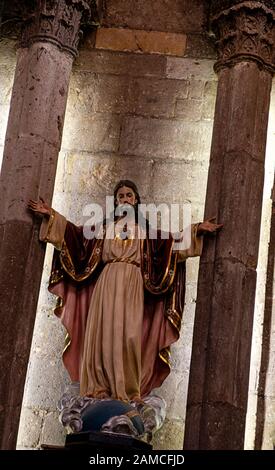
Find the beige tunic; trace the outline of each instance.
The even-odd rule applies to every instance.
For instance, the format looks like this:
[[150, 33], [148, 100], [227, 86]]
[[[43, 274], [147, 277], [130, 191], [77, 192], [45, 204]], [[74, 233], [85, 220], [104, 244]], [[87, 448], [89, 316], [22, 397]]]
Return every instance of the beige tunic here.
[[[121, 400], [136, 399], [140, 398], [141, 362], [141, 345], [142, 323], [144, 303], [144, 293], [143, 280], [140, 267], [130, 262], [140, 263], [140, 240], [136, 239], [130, 240], [114, 240], [104, 239], [103, 260], [106, 264], [95, 286], [89, 311], [86, 330], [81, 375], [81, 394], [96, 397], [110, 396]], [[123, 261], [112, 262], [123, 257]]]
[[[141, 348], [142, 326], [144, 303], [144, 286], [140, 267], [141, 255], [141, 242], [138, 238], [127, 240], [105, 238], [102, 257], [106, 264], [101, 273], [96, 283], [89, 308], [82, 359], [80, 385], [81, 395], [101, 398], [106, 397], [111, 397], [121, 400], [140, 399], [141, 368]], [[54, 211], [54, 216], [48, 220], [43, 221], [40, 232], [40, 240], [52, 242], [57, 249], [61, 249], [66, 225], [66, 219]], [[200, 255], [202, 248], [202, 237], [196, 237], [197, 226], [192, 226], [192, 242], [190, 248], [179, 253], [179, 261], [184, 261], [187, 257]]]

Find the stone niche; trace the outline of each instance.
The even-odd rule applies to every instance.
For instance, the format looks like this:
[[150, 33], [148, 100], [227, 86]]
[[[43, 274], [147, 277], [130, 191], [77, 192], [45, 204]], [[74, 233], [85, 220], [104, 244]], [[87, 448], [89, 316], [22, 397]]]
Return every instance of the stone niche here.
[[[206, 187], [217, 83], [217, 78], [213, 71], [215, 56], [213, 41], [208, 35], [208, 7], [204, 1], [161, 0], [155, 8], [155, 2], [114, 0], [99, 2], [102, 28], [85, 36], [73, 68], [54, 192], [53, 207], [75, 223], [81, 223], [82, 207], [90, 202], [103, 203], [106, 193], [111, 194], [115, 182], [121, 178], [128, 178], [137, 182], [143, 202], [191, 202], [193, 222], [202, 220]], [[58, 421], [57, 403], [68, 381], [61, 359], [65, 334], [53, 312], [56, 300], [46, 291], [53, 249], [48, 246], [45, 262], [21, 416], [18, 443], [18, 449], [37, 449], [43, 444], [63, 445], [65, 438], [64, 430]], [[190, 259], [187, 264], [186, 302], [180, 341], [172, 349], [172, 372], [157, 392], [167, 401], [167, 417], [163, 428], [155, 435], [153, 443], [155, 449], [182, 449], [185, 409], [196, 297], [198, 259]], [[164, 39], [163, 33], [178, 34], [185, 44], [180, 53], [173, 50], [131, 50], [123, 40], [115, 51], [110, 47], [101, 47], [99, 39], [100, 29], [112, 36], [116, 29], [124, 30], [124, 38], [135, 35], [135, 31], [155, 34], [154, 41], [160, 44]], [[0, 43], [0, 158], [2, 153], [16, 58], [15, 42], [8, 38]]]

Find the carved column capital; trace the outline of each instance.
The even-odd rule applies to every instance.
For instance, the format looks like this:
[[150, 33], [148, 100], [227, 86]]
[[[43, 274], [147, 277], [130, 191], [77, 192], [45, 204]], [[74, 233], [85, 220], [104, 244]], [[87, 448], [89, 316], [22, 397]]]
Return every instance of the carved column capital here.
[[65, 50], [75, 56], [77, 55], [77, 51], [79, 40], [81, 35], [80, 26], [84, 22], [97, 25], [97, 16], [95, 0], [28, 0], [23, 7], [23, 29], [20, 44], [23, 47], [27, 47], [34, 42], [41, 41], [49, 42], [57, 45], [60, 49]]
[[212, 29], [216, 37], [216, 42], [218, 50], [218, 60], [215, 66], [216, 72], [223, 67], [233, 66], [236, 63], [247, 60], [257, 62], [260, 67], [264, 68], [272, 73], [275, 71], [275, 9], [274, 0], [246, 1], [230, 0], [213, 0], [211, 8], [211, 19]]

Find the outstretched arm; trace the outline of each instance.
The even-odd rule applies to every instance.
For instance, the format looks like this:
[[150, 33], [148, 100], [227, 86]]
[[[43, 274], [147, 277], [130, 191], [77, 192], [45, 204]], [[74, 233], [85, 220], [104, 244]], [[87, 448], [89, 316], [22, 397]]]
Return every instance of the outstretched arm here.
[[32, 199], [28, 201], [28, 209], [35, 213], [35, 215], [39, 215], [48, 216], [50, 217], [51, 213], [51, 207], [46, 203], [42, 197], [41, 198], [40, 196], [38, 201], [32, 200]]
[[213, 217], [206, 220], [198, 225], [197, 234], [198, 236], [203, 235], [209, 235], [214, 234], [222, 229], [223, 225], [224, 224], [220, 224], [214, 223], [214, 221], [216, 218], [217, 217]]
[[29, 200], [28, 205], [28, 209], [32, 211], [36, 215], [42, 215], [43, 219], [41, 224], [39, 236], [40, 241], [48, 242], [53, 244], [56, 249], [60, 250], [62, 246], [63, 241], [67, 222], [66, 218], [57, 212], [53, 209], [46, 203], [41, 196], [38, 201], [33, 200]]
[[189, 248], [179, 251], [178, 258], [178, 262], [185, 261], [187, 258], [201, 255], [203, 246], [203, 240], [204, 236], [211, 235], [215, 234], [223, 228], [223, 224], [217, 224], [213, 222], [217, 217], [213, 217], [208, 219], [201, 223], [197, 224], [193, 224], [191, 227], [191, 242]]

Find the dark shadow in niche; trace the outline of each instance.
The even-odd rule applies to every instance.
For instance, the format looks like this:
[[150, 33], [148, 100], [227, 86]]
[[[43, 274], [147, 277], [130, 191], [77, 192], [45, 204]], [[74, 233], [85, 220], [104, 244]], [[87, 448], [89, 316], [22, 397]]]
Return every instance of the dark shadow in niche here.
[[272, 204], [271, 221], [267, 268], [266, 287], [262, 339], [262, 347], [261, 362], [259, 376], [258, 394], [256, 418], [255, 449], [256, 450], [261, 450], [263, 442], [264, 428], [265, 424], [266, 406], [265, 402], [266, 400], [265, 394], [266, 390], [267, 375], [270, 353], [270, 345], [272, 321], [272, 314], [274, 299], [274, 277], [275, 259], [274, 255], [275, 247], [275, 178], [272, 194]]

